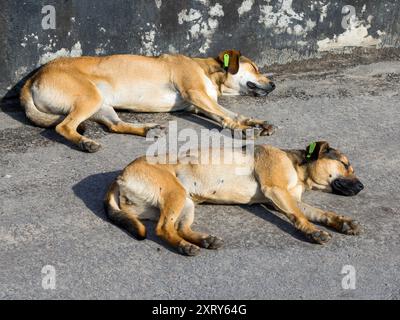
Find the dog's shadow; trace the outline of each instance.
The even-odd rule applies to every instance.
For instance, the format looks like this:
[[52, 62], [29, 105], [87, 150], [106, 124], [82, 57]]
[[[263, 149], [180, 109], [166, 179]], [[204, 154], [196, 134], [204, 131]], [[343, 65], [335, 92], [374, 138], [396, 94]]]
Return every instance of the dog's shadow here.
[[[114, 224], [107, 218], [104, 206], [104, 198], [110, 185], [122, 171], [113, 171], [91, 175], [85, 178], [73, 186], [72, 189], [75, 195], [82, 200], [88, 209], [101, 219], [107, 223]], [[263, 206], [257, 205], [250, 205], [252, 206], [243, 205], [241, 207], [253, 214], [277, 226], [281, 230], [299, 240], [303, 241], [307, 241], [307, 238], [298, 231], [287, 221], [279, 217]], [[155, 229], [156, 223], [151, 221], [144, 221], [147, 232], [147, 239], [152, 241], [174, 253], [178, 252], [161, 239], [155, 234]], [[134, 236], [126, 232], [131, 237], [136, 240]]]
[[7, 114], [12, 118], [24, 124], [31, 124], [28, 120], [25, 115], [23, 107], [20, 104], [19, 98], [21, 89], [28, 79], [38, 72], [42, 67], [38, 67], [22, 78], [17, 81], [11, 88], [9, 88], [5, 95], [0, 99], [0, 110]]
[[[88, 176], [73, 186], [72, 189], [75, 195], [83, 201], [87, 208], [91, 211], [98, 217], [107, 223], [114, 224], [107, 218], [104, 206], [104, 199], [110, 185], [122, 171], [113, 171], [111, 172], [101, 173]], [[152, 221], [144, 221], [147, 233], [147, 239], [152, 241], [174, 253], [178, 254], [178, 252], [161, 239], [155, 234], [155, 229], [156, 223]], [[139, 241], [131, 234], [122, 229], [120, 229], [135, 240]]]
[[204, 116], [205, 115], [196, 114], [186, 111], [179, 111], [172, 113], [172, 114], [177, 117], [196, 124], [201, 126], [203, 128], [210, 130], [214, 129], [221, 130], [221, 126], [215, 121]]
[[312, 241], [308, 238], [301, 232], [294, 227], [289, 221], [282, 218], [277, 215], [280, 214], [276, 212], [275, 209], [267, 205], [261, 204], [263, 205], [258, 204], [254, 205], [241, 205], [242, 208], [262, 219], [278, 227], [282, 231], [288, 234], [297, 240], [305, 242], [312, 243]]

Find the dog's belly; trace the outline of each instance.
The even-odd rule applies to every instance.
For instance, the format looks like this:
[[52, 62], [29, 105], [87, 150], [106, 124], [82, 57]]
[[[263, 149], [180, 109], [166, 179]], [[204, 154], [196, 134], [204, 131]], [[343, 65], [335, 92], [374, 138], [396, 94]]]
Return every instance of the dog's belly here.
[[[265, 196], [263, 195], [258, 182], [255, 179], [252, 172], [243, 173], [243, 167], [237, 168], [233, 167], [229, 168], [218, 166], [213, 166], [201, 171], [201, 173], [197, 172], [193, 173], [192, 169], [187, 169], [192, 172], [186, 172], [182, 171], [178, 173], [178, 178], [195, 202], [204, 202], [216, 204], [241, 204], [262, 203], [266, 202]], [[235, 174], [235, 169], [240, 169], [236, 172], [239, 174]]]
[[166, 112], [183, 110], [190, 105], [185, 102], [177, 91], [168, 84], [155, 84], [148, 82], [142, 82], [128, 88], [121, 88], [114, 94], [112, 104], [117, 109], [124, 109], [139, 112]]

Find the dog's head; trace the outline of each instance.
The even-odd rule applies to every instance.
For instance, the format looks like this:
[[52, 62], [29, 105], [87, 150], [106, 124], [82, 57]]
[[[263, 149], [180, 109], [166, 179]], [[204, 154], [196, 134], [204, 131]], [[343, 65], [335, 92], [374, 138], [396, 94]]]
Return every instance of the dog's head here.
[[227, 75], [225, 81], [223, 83], [227, 90], [223, 91], [223, 93], [243, 95], [266, 96], [275, 89], [275, 85], [270, 78], [260, 73], [258, 68], [254, 62], [247, 58], [241, 55], [240, 51], [234, 50], [227, 50], [220, 53], [216, 59], [226, 71]]
[[308, 172], [313, 184], [313, 188], [322, 190], [340, 195], [353, 196], [359, 193], [364, 187], [360, 180], [356, 176], [354, 170], [346, 156], [336, 149], [330, 147], [328, 143], [324, 141], [321, 141], [310, 144], [306, 149], [306, 161], [308, 164]]

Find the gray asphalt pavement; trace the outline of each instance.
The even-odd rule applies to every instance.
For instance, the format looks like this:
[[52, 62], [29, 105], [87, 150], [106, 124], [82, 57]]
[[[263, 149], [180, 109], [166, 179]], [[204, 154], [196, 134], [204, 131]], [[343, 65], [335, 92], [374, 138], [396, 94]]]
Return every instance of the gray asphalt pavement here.
[[[87, 154], [72, 148], [52, 130], [37, 128], [29, 124], [17, 104], [4, 103], [0, 115], [0, 299], [86, 298], [127, 299], [265, 299], [277, 298], [304, 299], [400, 298], [400, 241], [399, 234], [400, 212], [399, 208], [400, 126], [400, 61], [377, 61], [366, 65], [351, 65], [341, 68], [320, 69], [301, 71], [301, 67], [282, 67], [276, 77], [277, 90], [267, 98], [237, 97], [222, 98], [221, 102], [224, 106], [247, 115], [268, 119], [280, 128], [274, 136], [260, 138], [259, 142], [286, 148], [300, 148], [315, 140], [326, 140], [346, 153], [366, 188], [357, 197], [343, 197], [317, 192], [306, 193], [305, 200], [311, 204], [354, 217], [361, 223], [364, 233], [356, 237], [343, 235], [333, 231], [333, 240], [324, 246], [309, 243], [279, 213], [257, 206], [224, 206], [202, 205], [197, 207], [195, 228], [222, 237], [225, 241], [224, 247], [217, 251], [202, 250], [200, 256], [188, 258], [175, 253], [156, 238], [151, 223], [149, 239], [139, 242], [106, 220], [102, 202], [106, 189], [121, 169], [137, 156], [144, 154], [150, 143], [139, 137], [107, 133], [98, 124], [89, 124], [86, 135], [102, 143], [103, 148], [97, 154]], [[213, 125], [186, 114], [172, 115], [147, 115], [123, 113], [123, 119], [158, 122], [166, 125], [169, 120], [177, 120], [180, 128], [213, 128]], [[56, 289], [43, 290], [41, 269], [46, 265], [53, 265], [56, 271]], [[356, 272], [356, 289], [342, 288], [342, 267], [352, 265]]]

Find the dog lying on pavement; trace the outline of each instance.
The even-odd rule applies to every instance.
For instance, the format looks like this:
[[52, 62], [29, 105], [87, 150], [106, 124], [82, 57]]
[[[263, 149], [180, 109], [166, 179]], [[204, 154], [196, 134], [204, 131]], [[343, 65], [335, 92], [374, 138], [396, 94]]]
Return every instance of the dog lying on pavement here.
[[55, 126], [58, 133], [87, 152], [96, 152], [100, 148], [100, 144], [78, 133], [78, 127], [84, 120], [91, 119], [104, 125], [112, 132], [145, 136], [149, 130], [161, 127], [155, 123], [139, 124], [126, 123], [121, 120], [114, 109], [124, 109], [136, 112], [169, 112], [183, 110], [201, 114], [219, 123], [222, 127], [234, 130], [244, 130], [257, 127], [259, 135], [271, 135], [274, 131], [274, 127], [265, 121], [246, 117], [227, 110], [218, 103], [217, 98], [221, 95], [246, 95], [265, 96], [275, 89], [275, 85], [268, 77], [261, 74], [255, 63], [235, 50], [228, 50], [220, 53], [217, 58], [192, 58], [181, 55], [173, 55], [165, 54], [158, 57], [152, 57], [132, 55], [119, 55], [100, 57], [59, 58], [45, 65], [27, 81], [21, 91], [20, 99], [28, 118], [38, 126], [47, 127]]
[[302, 202], [301, 198], [304, 191], [314, 189], [349, 196], [358, 194], [364, 187], [357, 177], [347, 157], [336, 149], [330, 147], [327, 142], [321, 141], [309, 145], [305, 150], [283, 150], [267, 145], [259, 145], [254, 148], [254, 155], [243, 154], [242, 149], [231, 151], [234, 161], [227, 164], [219, 158], [218, 161], [203, 164], [199, 161], [192, 161], [201, 159], [201, 152], [195, 156], [189, 154], [179, 158], [177, 163], [169, 164], [167, 160], [165, 164], [157, 163], [157, 159], [146, 157], [140, 157], [127, 166], [109, 189], [105, 201], [106, 210], [110, 220], [139, 239], [146, 238], [146, 229], [141, 220], [157, 220], [156, 234], [184, 254], [192, 256], [200, 253], [200, 248], [217, 249], [224, 243], [221, 238], [191, 230], [194, 219], [195, 203], [231, 204], [248, 204], [263, 203], [270, 204], [285, 215], [295, 227], [316, 243], [323, 244], [331, 239], [331, 235], [310, 222], [319, 222], [347, 235], [357, 235], [360, 230], [358, 223], [351, 218], [318, 209]]

